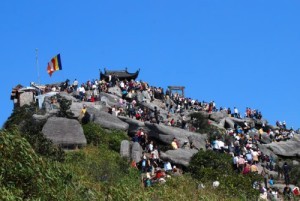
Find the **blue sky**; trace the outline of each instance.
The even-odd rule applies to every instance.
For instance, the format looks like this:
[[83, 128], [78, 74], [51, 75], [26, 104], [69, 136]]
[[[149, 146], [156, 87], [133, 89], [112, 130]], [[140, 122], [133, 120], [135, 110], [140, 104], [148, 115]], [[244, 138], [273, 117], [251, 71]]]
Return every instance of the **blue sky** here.
[[[214, 100], [220, 106], [233, 108], [235, 105], [243, 114], [246, 107], [261, 110], [265, 118], [272, 124], [277, 120], [286, 121], [288, 127], [300, 128], [300, 95], [299, 91], [300, 61], [300, 0], [284, 1], [263, 1], [259, 0], [247, 1], [220, 0], [170, 1], [104, 1], [100, 0], [80, 1], [60, 1], [56, 0], [46, 1], [29, 0], [25, 1], [10, 0], [1, 2], [0, 20], [1, 62], [2, 101], [0, 124], [2, 125], [12, 112], [11, 90], [16, 84], [29, 85], [30, 81], [38, 82], [35, 49], [38, 48], [41, 83], [48, 83], [77, 78], [80, 82], [99, 77], [99, 69], [123, 69], [127, 67], [132, 72], [141, 69], [139, 79], [144, 80], [155, 86], [182, 85], [186, 86], [186, 95], [195, 99], [209, 101]], [[46, 71], [47, 63], [57, 53], [61, 54], [63, 70], [54, 73], [51, 79]]]

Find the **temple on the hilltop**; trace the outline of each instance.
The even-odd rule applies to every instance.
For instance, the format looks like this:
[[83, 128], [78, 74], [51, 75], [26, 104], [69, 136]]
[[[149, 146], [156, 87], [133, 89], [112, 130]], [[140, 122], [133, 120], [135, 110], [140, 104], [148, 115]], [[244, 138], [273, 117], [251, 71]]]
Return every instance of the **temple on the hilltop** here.
[[104, 69], [104, 74], [100, 69], [100, 80], [103, 80], [108, 81], [109, 79], [109, 75], [114, 76], [115, 76], [120, 80], [126, 80], [130, 81], [131, 79], [135, 80], [138, 77], [140, 69], [138, 70], [134, 73], [130, 73], [126, 70], [128, 69], [126, 67], [125, 70], [107, 70], [105, 67]]

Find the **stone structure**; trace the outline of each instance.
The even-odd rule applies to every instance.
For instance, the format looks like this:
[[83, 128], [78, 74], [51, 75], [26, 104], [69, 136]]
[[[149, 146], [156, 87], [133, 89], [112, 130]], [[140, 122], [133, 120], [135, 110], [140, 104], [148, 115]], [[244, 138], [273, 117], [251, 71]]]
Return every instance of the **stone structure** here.
[[185, 87], [183, 86], [168, 86], [168, 88], [170, 92], [171, 95], [174, 91], [178, 92], [176, 91], [180, 91], [182, 96], [184, 97], [184, 91]]
[[105, 81], [109, 81], [108, 80], [109, 75], [114, 75], [120, 80], [125, 80], [125, 79], [129, 81], [132, 79], [134, 80], [138, 77], [140, 69], [138, 70], [134, 73], [130, 73], [126, 70], [128, 69], [126, 67], [125, 70], [107, 70], [105, 67], [104, 69], [104, 74], [100, 69], [100, 80], [106, 79], [105, 80]]

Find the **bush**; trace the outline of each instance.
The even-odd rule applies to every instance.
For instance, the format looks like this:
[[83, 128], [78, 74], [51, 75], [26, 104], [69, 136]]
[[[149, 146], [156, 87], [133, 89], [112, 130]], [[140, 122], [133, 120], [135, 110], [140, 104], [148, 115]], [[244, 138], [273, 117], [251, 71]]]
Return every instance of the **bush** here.
[[215, 126], [209, 124], [209, 119], [202, 114], [203, 113], [197, 112], [193, 112], [195, 113], [190, 114], [191, 120], [191, 124], [196, 128], [196, 132], [199, 133], [203, 134], [205, 133], [211, 135], [216, 135], [224, 134], [224, 130], [221, 129]]
[[74, 114], [70, 111], [70, 107], [72, 103], [72, 101], [71, 100], [67, 100], [67, 99], [58, 94], [56, 95], [57, 101], [59, 104], [60, 105], [59, 110], [57, 115], [58, 117], [73, 118]]
[[120, 150], [120, 145], [122, 140], [128, 140], [128, 138], [127, 134], [121, 131], [113, 130], [114, 131], [109, 131], [105, 130], [98, 125], [90, 122], [84, 125], [83, 126], [84, 133], [88, 144], [97, 145], [104, 145], [108, 147], [110, 149], [119, 152]]
[[31, 145], [35, 152], [43, 156], [47, 156], [50, 159], [60, 161], [64, 161], [64, 152], [58, 147], [53, 145], [51, 141], [45, 138], [41, 131], [43, 127], [46, 122], [44, 121], [37, 121], [32, 118], [33, 114], [35, 114], [36, 108], [34, 105], [23, 105], [25, 106], [15, 108], [12, 114], [6, 122], [4, 127], [9, 131], [12, 131], [17, 129], [20, 131], [20, 135], [26, 139]]
[[72, 175], [58, 163], [54, 162], [50, 162], [46, 159], [40, 158], [35, 152], [27, 141], [19, 135], [18, 130], [12, 131], [0, 131], [0, 156], [1, 160], [0, 167], [0, 192], [2, 200], [14, 200], [39, 198], [43, 200], [58, 200], [57, 193], [71, 182]]
[[296, 186], [300, 186], [300, 165], [293, 165], [291, 169], [290, 175], [291, 181], [291, 183], [295, 184]]
[[233, 171], [232, 165], [232, 161], [231, 156], [227, 154], [223, 154], [212, 151], [200, 151], [192, 157], [188, 170], [190, 171], [193, 177], [204, 183], [208, 183], [210, 186], [212, 182], [216, 180], [220, 182], [220, 186], [218, 188], [223, 194], [224, 196], [233, 197], [238, 197], [241, 199], [256, 199], [260, 192], [252, 188], [254, 181], [260, 181], [261, 179], [260, 175], [250, 173], [246, 175], [238, 174]]

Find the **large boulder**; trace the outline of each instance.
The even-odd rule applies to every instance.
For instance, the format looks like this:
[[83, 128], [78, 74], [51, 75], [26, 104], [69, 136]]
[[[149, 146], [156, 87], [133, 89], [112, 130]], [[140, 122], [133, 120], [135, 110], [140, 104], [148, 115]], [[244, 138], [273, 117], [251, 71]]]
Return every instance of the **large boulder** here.
[[87, 108], [91, 108], [95, 109], [99, 111], [106, 111], [106, 107], [100, 104], [100, 102], [72, 102], [71, 107], [70, 105], [70, 109], [73, 113], [75, 118], [78, 118], [80, 116], [81, 112], [82, 109], [85, 104], [87, 106]]
[[114, 87], [110, 87], [108, 90], [108, 92], [115, 95], [119, 97], [122, 97], [122, 93], [120, 87], [116, 86]]
[[300, 141], [300, 137], [299, 135], [295, 135], [293, 139], [286, 141], [282, 141], [275, 143], [266, 144], [265, 146], [277, 155], [287, 157], [296, 157], [300, 158], [300, 145], [299, 147]]
[[225, 127], [228, 128], [232, 128], [233, 130], [234, 126], [234, 122], [231, 118], [227, 117], [225, 119]]
[[131, 155], [131, 159], [135, 161], [137, 163], [141, 161], [143, 150], [139, 143], [138, 142], [134, 142], [132, 146]]
[[220, 121], [228, 116], [229, 115], [224, 112], [214, 112], [209, 115], [209, 119], [210, 119], [218, 123], [220, 123]]
[[34, 95], [32, 91], [26, 91], [22, 93], [20, 93], [19, 99], [19, 103], [20, 107], [24, 106], [25, 105], [31, 105], [29, 104], [33, 103], [34, 99]]
[[258, 147], [263, 154], [266, 155], [270, 156], [271, 157], [276, 160], [277, 160], [278, 157], [277, 156], [273, 151], [269, 149], [267, 144], [258, 144]]
[[151, 99], [151, 98], [148, 92], [146, 91], [137, 91], [136, 95], [137, 93], [137, 98], [138, 102], [145, 102], [150, 103]]
[[160, 157], [164, 160], [168, 160], [172, 163], [180, 165], [187, 167], [188, 167], [190, 161], [192, 156], [198, 152], [196, 149], [178, 149], [176, 150], [169, 150], [165, 152], [161, 152]]
[[268, 144], [272, 142], [271, 138], [269, 137], [271, 136], [266, 133], [263, 133], [261, 136], [261, 140], [260, 141], [264, 144]]
[[147, 133], [149, 132], [149, 129], [145, 127], [145, 123], [141, 121], [131, 118], [122, 116], [118, 116], [119, 120], [120, 118], [121, 120], [129, 125], [128, 132], [129, 135], [132, 136], [141, 128]]
[[80, 101], [73, 96], [72, 95], [65, 92], [61, 92], [58, 94], [67, 100], [74, 102], [77, 102]]
[[100, 94], [100, 98], [101, 102], [103, 102], [105, 106], [110, 107], [112, 107], [114, 105], [118, 105], [118, 103], [119, 99], [121, 98], [115, 95], [102, 92]]
[[206, 147], [205, 147], [207, 136], [207, 134], [196, 134], [194, 135], [190, 135], [188, 138], [191, 145], [198, 150], [203, 149], [204, 151]]
[[87, 142], [82, 128], [80, 124], [77, 120], [58, 117], [50, 117], [47, 121], [42, 130], [42, 132], [46, 138], [52, 141], [55, 145], [59, 145], [65, 147], [85, 146]]
[[[205, 139], [208, 137], [205, 135], [196, 133], [187, 131], [187, 130], [175, 127], [168, 126], [161, 124], [157, 124], [146, 122], [145, 121], [145, 125], [150, 131], [148, 136], [153, 137], [166, 144], [171, 144], [171, 141], [172, 143], [174, 136], [178, 141], [180, 146], [182, 146], [185, 141], [191, 142], [189, 143], [191, 144], [198, 144], [197, 147], [202, 148], [206, 147], [205, 146]], [[197, 143], [195, 142], [198, 141]]]
[[96, 110], [91, 108], [88, 108], [87, 111], [88, 112], [91, 114], [92, 118], [91, 120], [95, 123], [100, 125], [101, 127], [109, 129], [113, 129], [127, 131], [129, 127], [128, 123], [126, 123], [121, 120], [116, 116], [103, 111]]
[[121, 157], [130, 158], [130, 142], [127, 140], [123, 140], [121, 143], [120, 149], [120, 153]]
[[48, 114], [44, 115], [42, 115], [34, 114], [33, 117], [34, 121], [37, 122], [45, 122], [49, 117], [49, 115]]

